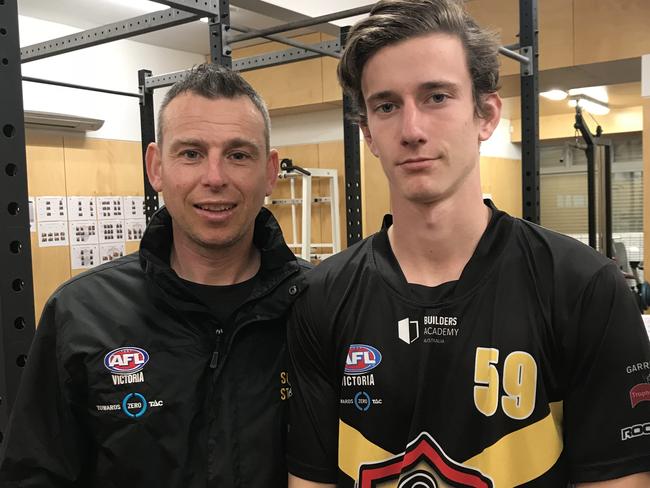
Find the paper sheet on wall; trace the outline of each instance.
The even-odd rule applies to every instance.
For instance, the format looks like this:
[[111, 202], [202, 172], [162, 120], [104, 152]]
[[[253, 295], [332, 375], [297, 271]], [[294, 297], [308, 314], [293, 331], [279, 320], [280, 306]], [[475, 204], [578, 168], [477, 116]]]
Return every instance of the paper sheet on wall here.
[[99, 228], [99, 242], [102, 243], [114, 242], [116, 243], [125, 241], [125, 235], [124, 229], [125, 227], [124, 220], [101, 220], [98, 222]]
[[69, 224], [69, 230], [70, 240], [72, 245], [92, 244], [96, 244], [99, 242], [98, 233], [98, 225], [96, 220], [92, 220], [88, 221], [71, 221]]
[[28, 200], [29, 213], [30, 227], [30, 232], [36, 232], [36, 219], [35, 200], [33, 197], [29, 197]]
[[144, 197], [138, 196], [128, 196], [124, 198], [124, 215], [125, 219], [145, 219], [145, 214]]
[[124, 197], [120, 196], [97, 196], [98, 220], [113, 219], [124, 219]]
[[97, 219], [97, 202], [95, 197], [87, 196], [76, 196], [74, 197], [68, 197], [67, 201], [68, 207], [68, 219], [71, 221], [84, 221]]
[[122, 243], [111, 243], [107, 244], [100, 244], [100, 259], [101, 263], [109, 262], [125, 255], [125, 245]]
[[75, 245], [71, 246], [71, 265], [72, 269], [88, 269], [98, 265], [100, 262], [100, 256], [99, 245]]
[[37, 227], [38, 239], [39, 247], [67, 246], [69, 244], [68, 233], [68, 227], [67, 222], [40, 222], [39, 220]]
[[36, 197], [36, 206], [37, 222], [58, 222], [67, 220], [67, 211], [66, 198], [62, 196], [44, 196], [40, 197]]
[[142, 239], [146, 226], [146, 222], [144, 218], [140, 219], [134, 220], [125, 220], [126, 230], [126, 241], [136, 241]]

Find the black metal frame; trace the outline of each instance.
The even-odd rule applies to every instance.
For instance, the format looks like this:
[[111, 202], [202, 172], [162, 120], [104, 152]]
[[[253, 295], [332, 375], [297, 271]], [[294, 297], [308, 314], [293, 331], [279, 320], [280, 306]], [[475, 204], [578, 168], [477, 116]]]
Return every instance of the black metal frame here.
[[[583, 117], [581, 108], [577, 105], [574, 128], [580, 132], [586, 145], [584, 150], [587, 158], [588, 215], [588, 227], [589, 245], [610, 258], [614, 258], [614, 251], [612, 235], [612, 213], [611, 180], [612, 152], [611, 141], [601, 137], [601, 129], [599, 125], [596, 134], [592, 134], [586, 122]], [[600, 146], [604, 152], [604, 162], [602, 170], [604, 174], [604, 186], [602, 194], [603, 201], [596, 201], [598, 181], [596, 177], [597, 165], [596, 152]], [[598, 210], [604, 210], [604, 222], [598, 220]], [[604, 243], [598, 241], [598, 233], [602, 234]]]
[[34, 305], [30, 240], [30, 234], [24, 123], [17, 4], [17, 0], [1, 0], [0, 5], [0, 79], [7, 80], [0, 93], [0, 191], [0, 303], [0, 444], [16, 393], [34, 331]]
[[[210, 61], [242, 71], [287, 63], [325, 54], [337, 57], [343, 42], [328, 42], [245, 59], [232, 62], [230, 43], [257, 37], [268, 37], [281, 32], [366, 13], [373, 7], [368, 6], [286, 24], [277, 27], [230, 36], [229, 0], [211, 0], [201, 8], [195, 0], [155, 0], [172, 8], [19, 49], [16, 0], [0, 0], [0, 42], [0, 70], [10, 74], [0, 78], [3, 82], [0, 92], [0, 125], [7, 125], [6, 118], [15, 129], [14, 137], [5, 141], [0, 132], [0, 156], [10, 158], [17, 169], [16, 176], [0, 175], [0, 225], [4, 223], [0, 240], [13, 250], [19, 242], [19, 252], [9, 257], [2, 250], [0, 263], [8, 262], [6, 275], [15, 277], [11, 283], [0, 288], [0, 341], [0, 362], [5, 364], [5, 376], [0, 375], [0, 430], [4, 425], [20, 377], [15, 362], [22, 363], [34, 329], [33, 295], [14, 292], [9, 288], [23, 284], [25, 290], [31, 289], [31, 255], [29, 247], [29, 223], [26, 211], [9, 217], [3, 213], [11, 201], [11, 208], [27, 209], [26, 169], [20, 67], [18, 59], [25, 62], [133, 36], [192, 21], [204, 16], [210, 17]], [[520, 0], [520, 29], [521, 53], [515, 53], [509, 50], [520, 45], [500, 48], [502, 54], [522, 62], [522, 125], [524, 218], [539, 223], [539, 187], [537, 25], [537, 0]], [[344, 118], [347, 240], [348, 246], [360, 240], [362, 236], [360, 162], [360, 144], [358, 126], [350, 121], [351, 105], [344, 97], [343, 110]], [[150, 71], [142, 70], [138, 74], [141, 117], [143, 160], [147, 145], [155, 140], [155, 127], [153, 109], [153, 89], [170, 85], [182, 78], [186, 71], [153, 77]], [[158, 206], [158, 196], [149, 183], [145, 169], [146, 214], [149, 219]], [[23, 317], [22, 321], [11, 322], [13, 317]], [[73, 88], [93, 89], [77, 85]], [[283, 42], [282, 38], [275, 36], [275, 40]], [[114, 92], [121, 95], [134, 95]]]
[[539, 97], [538, 57], [539, 50], [538, 41], [538, 29], [537, 0], [519, 0], [520, 18], [520, 53], [529, 58], [529, 64], [521, 63], [521, 107], [522, 129], [522, 216], [526, 220], [539, 224], [540, 220], [539, 133]]

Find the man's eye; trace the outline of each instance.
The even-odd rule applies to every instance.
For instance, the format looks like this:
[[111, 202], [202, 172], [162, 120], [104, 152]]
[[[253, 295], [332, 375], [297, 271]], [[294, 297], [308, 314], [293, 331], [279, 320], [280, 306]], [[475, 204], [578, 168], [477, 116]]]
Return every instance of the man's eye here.
[[242, 161], [249, 158], [250, 157], [247, 153], [241, 152], [235, 152], [230, 154], [230, 158], [238, 161]]
[[182, 153], [182, 155], [188, 159], [189, 159], [193, 160], [198, 158], [200, 155], [198, 151], [192, 150], [184, 150]]
[[383, 103], [376, 108], [376, 112], [377, 111], [381, 113], [389, 113], [393, 111], [395, 107], [396, 106], [392, 103]]
[[442, 103], [449, 97], [445, 94], [434, 94], [431, 96], [431, 100], [437, 104]]

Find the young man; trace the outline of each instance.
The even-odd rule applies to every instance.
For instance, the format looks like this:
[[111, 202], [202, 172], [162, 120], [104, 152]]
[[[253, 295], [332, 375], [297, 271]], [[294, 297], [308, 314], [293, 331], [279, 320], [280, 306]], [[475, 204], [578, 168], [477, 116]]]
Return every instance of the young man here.
[[345, 487], [455, 487], [508, 488], [516, 486], [558, 488], [574, 482], [583, 487], [649, 487], [650, 462], [650, 346], [634, 301], [617, 267], [603, 256], [569, 238], [509, 216], [482, 199], [479, 172], [479, 144], [490, 137], [499, 120], [501, 104], [498, 94], [498, 43], [468, 16], [461, 3], [453, 0], [391, 0], [378, 2], [369, 16], [352, 28], [338, 72], [343, 86], [356, 102], [366, 143], [381, 162], [389, 182], [392, 214], [386, 218], [382, 231], [323, 263], [308, 275], [306, 291], [295, 304], [289, 326], [289, 351], [293, 370], [289, 444], [290, 488], [335, 485]]
[[148, 177], [156, 190], [162, 191], [167, 205], [155, 214], [142, 240], [139, 253], [105, 264], [64, 284], [49, 300], [39, 325], [5, 442], [6, 449], [0, 473], [1, 487], [175, 487], [179, 488], [287, 486], [284, 450], [286, 431], [285, 401], [288, 389], [285, 364], [286, 312], [296, 294], [303, 269], [284, 242], [277, 222], [261, 204], [274, 186], [278, 171], [278, 152], [269, 148], [269, 115], [261, 98], [237, 73], [210, 65], [201, 65], [169, 90], [160, 109], [157, 144], [150, 144], [146, 156]]

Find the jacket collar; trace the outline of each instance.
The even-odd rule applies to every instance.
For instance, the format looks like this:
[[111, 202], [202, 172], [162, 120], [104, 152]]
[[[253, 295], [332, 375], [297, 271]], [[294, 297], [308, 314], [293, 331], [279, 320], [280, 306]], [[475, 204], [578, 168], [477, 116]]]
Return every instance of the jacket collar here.
[[[173, 241], [172, 219], [166, 208], [162, 207], [151, 218], [140, 244], [140, 263], [144, 272], [160, 288], [166, 293], [169, 299], [175, 307], [180, 307], [186, 310], [205, 311], [205, 307], [193, 294], [170, 267], [170, 258]], [[300, 267], [296, 258], [284, 241], [280, 227], [272, 213], [267, 208], [261, 208], [256, 218], [254, 226], [254, 245], [261, 251], [261, 265], [259, 273], [261, 281], [261, 292], [266, 292], [275, 286], [289, 275], [297, 272]]]

